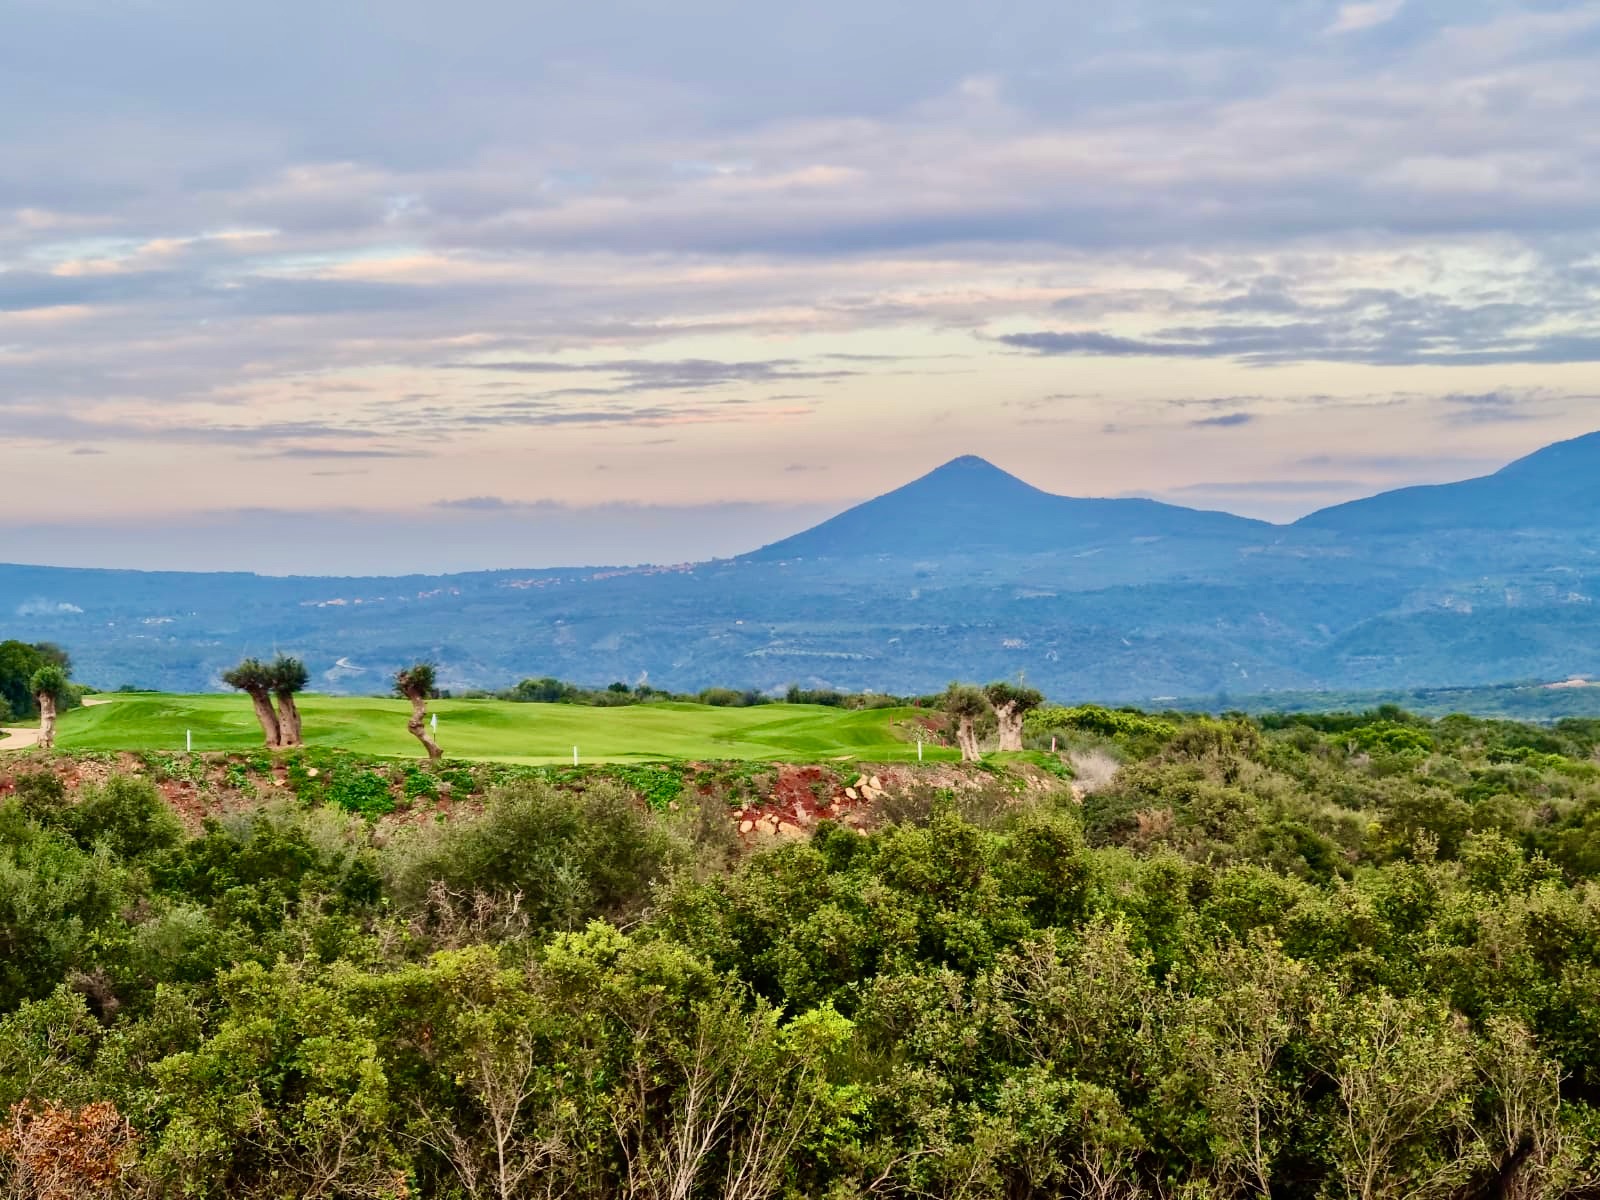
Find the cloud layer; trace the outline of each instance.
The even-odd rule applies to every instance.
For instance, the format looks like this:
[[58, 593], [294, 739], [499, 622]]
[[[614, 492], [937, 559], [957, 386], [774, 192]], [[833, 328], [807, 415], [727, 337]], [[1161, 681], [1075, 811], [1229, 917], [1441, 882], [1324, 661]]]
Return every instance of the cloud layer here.
[[[1503, 457], [1600, 425], [1593, 380], [1600, 343], [1600, 4], [1574, 0], [1378, 0], [1374, 3], [1144, 0], [1116, 6], [829, 0], [783, 10], [727, 0], [644, 3], [331, 6], [293, 0], [253, 10], [188, 1], [18, 0], [0, 49], [0, 459], [21, 520], [90, 522], [135, 510], [160, 523], [234, 504], [426, 512], [439, 503], [490, 494], [511, 503], [837, 504], [893, 485], [944, 458], [978, 451], [1058, 491], [1224, 495], [1250, 511], [1281, 517], [1321, 496], [1436, 476], [1448, 461]], [[1380, 460], [1375, 429], [1423, 465], [1308, 468], [1317, 454]], [[695, 541], [687, 518], [662, 555]]]

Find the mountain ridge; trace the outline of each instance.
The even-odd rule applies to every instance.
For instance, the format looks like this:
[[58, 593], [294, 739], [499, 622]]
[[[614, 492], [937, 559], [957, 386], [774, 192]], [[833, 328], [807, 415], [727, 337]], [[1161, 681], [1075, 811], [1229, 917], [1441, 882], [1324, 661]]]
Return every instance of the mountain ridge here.
[[1600, 508], [1600, 435], [1599, 431], [1540, 448], [1488, 475], [1453, 482], [1396, 489], [1326, 508], [1301, 518], [1292, 527], [1363, 533], [1382, 533], [1421, 528], [1470, 528], [1505, 529], [1532, 526], [1535, 505], [1543, 527], [1561, 527], [1593, 521]]
[[502, 687], [528, 676], [555, 675], [592, 684], [648, 681], [680, 691], [715, 685], [777, 690], [789, 685], [911, 693], [936, 690], [952, 679], [1026, 678], [1055, 697], [1116, 701], [1257, 691], [1468, 686], [1600, 672], [1600, 495], [1590, 481], [1600, 434], [1548, 447], [1480, 480], [1386, 493], [1284, 526], [1146, 500], [1061, 498], [966, 455], [795, 536], [734, 558], [664, 568], [571, 568], [354, 578], [152, 573], [0, 565], [0, 638], [59, 641], [73, 653], [81, 679], [105, 688], [128, 684], [173, 691], [218, 689], [220, 671], [246, 655], [283, 650], [305, 658], [325, 691], [382, 692], [394, 668], [423, 657], [437, 662], [447, 688]]

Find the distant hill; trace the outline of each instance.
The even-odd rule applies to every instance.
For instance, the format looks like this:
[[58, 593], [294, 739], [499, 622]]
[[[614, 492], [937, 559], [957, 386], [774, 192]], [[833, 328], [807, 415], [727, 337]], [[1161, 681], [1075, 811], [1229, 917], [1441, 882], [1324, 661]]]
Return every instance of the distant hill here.
[[309, 663], [320, 691], [381, 693], [393, 668], [423, 656], [437, 662], [446, 688], [495, 687], [546, 674], [602, 686], [616, 679], [690, 691], [715, 684], [778, 690], [788, 685], [911, 693], [936, 690], [952, 679], [1025, 678], [1056, 698], [1126, 701], [1307, 691], [1478, 687], [1513, 679], [1553, 681], [1600, 671], [1600, 433], [1546, 449], [1481, 480], [1387, 493], [1281, 526], [1142, 500], [1083, 499], [1051, 495], [978, 458], [964, 457], [802, 533], [739, 558], [671, 568], [575, 568], [372, 579], [264, 578], [246, 574], [165, 574], [0, 566], [0, 639], [53, 640], [69, 648], [84, 682], [186, 692], [218, 688], [220, 671], [246, 654], [296, 653]]
[[1592, 526], [1600, 512], [1600, 431], [1543, 449], [1485, 477], [1455, 483], [1402, 489], [1328, 508], [1307, 516], [1296, 524], [1300, 528], [1355, 534], [1401, 534], [1440, 529], [1485, 529], [1568, 528]]
[[1272, 525], [1220, 512], [1204, 512], [1145, 499], [1085, 499], [1060, 496], [1038, 489], [977, 456], [962, 456], [895, 490], [861, 504], [813, 528], [743, 556], [752, 562], [799, 558], [928, 557], [1058, 553], [1135, 539], [1206, 539], [1244, 543], [1272, 533]]

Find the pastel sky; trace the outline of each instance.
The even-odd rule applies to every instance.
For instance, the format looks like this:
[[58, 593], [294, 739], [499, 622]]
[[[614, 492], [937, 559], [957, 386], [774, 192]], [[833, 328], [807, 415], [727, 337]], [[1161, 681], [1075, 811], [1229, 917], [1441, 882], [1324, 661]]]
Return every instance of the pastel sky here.
[[963, 453], [976, 453], [1052, 492], [1148, 496], [1279, 519], [1390, 486], [1479, 474], [1549, 442], [1600, 428], [1600, 2], [1177, 0], [948, 2], [944, 0], [597, 0], [581, 4], [415, 0], [0, 0], [0, 561], [292, 571], [398, 571], [699, 558], [765, 543]]

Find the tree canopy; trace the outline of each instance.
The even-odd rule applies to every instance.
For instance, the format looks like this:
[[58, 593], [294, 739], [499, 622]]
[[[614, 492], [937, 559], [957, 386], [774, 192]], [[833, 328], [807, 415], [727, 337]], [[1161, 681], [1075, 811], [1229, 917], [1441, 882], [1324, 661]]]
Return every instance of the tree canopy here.
[[304, 690], [311, 678], [304, 661], [294, 657], [280, 655], [264, 670], [271, 690], [281, 695], [297, 693]]
[[250, 693], [270, 691], [276, 681], [272, 668], [258, 658], [248, 657], [232, 668], [221, 673], [222, 682], [232, 688]]
[[58, 703], [65, 699], [70, 693], [72, 687], [67, 672], [60, 666], [54, 663], [48, 663], [35, 671], [29, 682], [29, 690], [36, 698], [46, 696]]
[[68, 654], [53, 642], [27, 643], [16, 640], [0, 641], [0, 716], [27, 717], [37, 713], [36, 692], [32, 686], [34, 676], [43, 668], [55, 666], [70, 678], [71, 662]]

